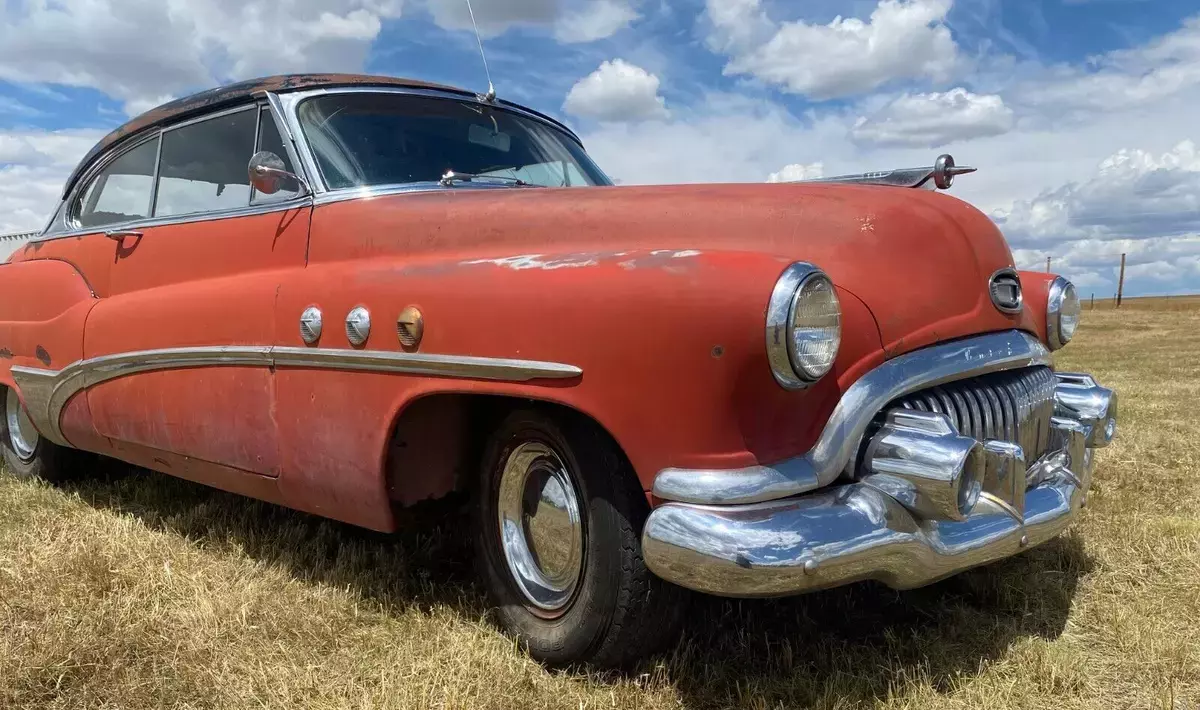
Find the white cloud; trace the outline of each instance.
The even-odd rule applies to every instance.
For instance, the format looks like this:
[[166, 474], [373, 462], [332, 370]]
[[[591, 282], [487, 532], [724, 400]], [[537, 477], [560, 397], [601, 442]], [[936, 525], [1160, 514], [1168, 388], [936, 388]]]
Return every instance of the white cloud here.
[[785, 166], [779, 171], [770, 173], [767, 179], [768, 183], [790, 182], [820, 178], [824, 176], [824, 167], [822, 162], [807, 164], [794, 163]]
[[583, 9], [567, 13], [558, 19], [555, 29], [555, 37], [560, 41], [568, 43], [589, 42], [609, 37], [627, 26], [640, 16], [631, 6], [618, 0], [590, 0]]
[[[556, 39], [565, 43], [589, 42], [609, 37], [627, 26], [639, 16], [630, 0], [486, 0], [474, 3], [474, 14], [481, 36], [495, 37], [513, 28], [523, 26], [541, 26], [550, 28]], [[459, 30], [472, 30], [470, 13], [464, 0], [427, 0], [429, 9], [436, 24], [444, 29]]]
[[1115, 287], [1121, 254], [1127, 254], [1126, 283], [1145, 292], [1200, 289], [1200, 152], [1193, 141], [1185, 141], [1161, 155], [1137, 149], [1124, 149], [1104, 160], [1087, 180], [1065, 184], [1028, 200], [1021, 200], [993, 215], [1016, 248], [1014, 254], [1020, 267], [1041, 269], [1050, 256], [1053, 270], [1071, 277], [1082, 290], [1093, 289], [1106, 297]]
[[1013, 88], [1013, 100], [1040, 112], [1049, 121], [1059, 121], [1065, 116], [1087, 120], [1094, 112], [1118, 110], [1154, 104], [1186, 93], [1200, 94], [1200, 15], [1184, 20], [1181, 28], [1138, 47], [1109, 52], [1089, 59], [1086, 65], [1060, 65], [1029, 72], [1028, 79]]
[[0, 233], [41, 230], [59, 200], [66, 177], [75, 165], [100, 137], [101, 131], [60, 131], [23, 130], [0, 132]]
[[401, 0], [294, 0], [286, 3], [261, 0], [67, 0], [51, 3], [40, 0], [19, 0], [0, 5], [0, 79], [21, 82], [46, 82], [95, 88], [126, 103], [130, 113], [153, 105], [165, 96], [205, 88], [224, 81], [287, 71], [360, 71], [370, 46], [385, 19], [401, 16]]
[[1014, 127], [1014, 114], [999, 95], [978, 95], [961, 88], [956, 88], [951, 91], [900, 95], [869, 116], [859, 116], [851, 133], [855, 141], [861, 144], [887, 146], [941, 147], [954, 142], [1004, 134]]
[[821, 100], [864, 93], [894, 80], [915, 78], [948, 79], [958, 64], [958, 49], [944, 21], [953, 0], [881, 0], [867, 21], [839, 16], [827, 25], [815, 25], [800, 21], [772, 23], [762, 6], [762, 0], [707, 0], [707, 15], [712, 25], [708, 46], [731, 57], [724, 71], [728, 75], [750, 75], [790, 92]]
[[1004, 228], [1009, 240], [1021, 246], [1037, 242], [1089, 239], [1095, 240], [1200, 234], [1200, 155], [1195, 142], [1183, 141], [1170, 151], [1157, 155], [1138, 149], [1123, 149], [1103, 161], [1089, 179], [1043, 192], [1033, 199], [1017, 201], [1009, 209], [995, 211], [994, 217]]
[[666, 118], [669, 114], [666, 108], [664, 99], [658, 95], [660, 81], [658, 77], [637, 66], [619, 59], [603, 62], [597, 70], [577, 82], [568, 92], [564, 105], [565, 110], [574, 115], [604, 121], [634, 121]]

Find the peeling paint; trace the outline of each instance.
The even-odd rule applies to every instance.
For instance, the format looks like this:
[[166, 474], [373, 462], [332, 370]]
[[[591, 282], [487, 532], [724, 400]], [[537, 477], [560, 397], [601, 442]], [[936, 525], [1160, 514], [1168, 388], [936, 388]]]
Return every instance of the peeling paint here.
[[641, 268], [661, 268], [669, 273], [678, 274], [686, 272], [686, 268], [672, 264], [672, 260], [681, 259], [688, 259], [700, 256], [703, 252], [696, 250], [651, 250], [647, 255], [619, 262], [619, 266], [627, 270], [635, 270]]
[[564, 268], [575, 268], [595, 266], [601, 262], [596, 254], [577, 254], [547, 259], [541, 254], [530, 254], [528, 255], [519, 255], [494, 259], [483, 259], [460, 262], [464, 265], [470, 265], [491, 264], [516, 270], [536, 269], [549, 270]]
[[638, 253], [628, 251], [606, 252], [584, 252], [561, 255], [529, 254], [516, 255], [491, 259], [480, 259], [458, 262], [463, 266], [488, 264], [518, 270], [534, 269], [549, 270], [598, 266], [604, 262], [633, 255], [632, 258], [618, 262], [619, 266], [627, 270], [642, 268], [663, 268], [677, 274], [680, 267], [670, 267], [671, 260], [695, 258], [703, 253], [697, 250], [668, 250], [664, 249]]
[[861, 232], [874, 232], [874, 225], [873, 221], [874, 215], [865, 215], [867, 216], [858, 218]]

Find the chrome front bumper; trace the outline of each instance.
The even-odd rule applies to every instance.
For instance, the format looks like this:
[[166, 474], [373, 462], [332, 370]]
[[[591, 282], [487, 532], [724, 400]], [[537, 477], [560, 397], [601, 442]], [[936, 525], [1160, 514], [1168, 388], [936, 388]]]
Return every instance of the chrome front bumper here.
[[[1056, 374], [1049, 446], [1036, 462], [1025, 462], [1021, 447], [1005, 441], [977, 441], [959, 434], [944, 416], [924, 413], [889, 420], [868, 442], [853, 480], [796, 496], [762, 502], [727, 505], [671, 501], [655, 508], [643, 531], [643, 552], [648, 567], [662, 578], [685, 587], [722, 596], [751, 597], [790, 595], [872, 578], [899, 589], [923, 586], [964, 570], [1009, 556], [1060, 534], [1086, 500], [1095, 448], [1107, 445], [1115, 433], [1117, 396], [1086, 375]], [[968, 377], [979, 362], [964, 365]], [[673, 468], [669, 474], [677, 480], [681, 473]], [[865, 415], [875, 417], [879, 407]]]

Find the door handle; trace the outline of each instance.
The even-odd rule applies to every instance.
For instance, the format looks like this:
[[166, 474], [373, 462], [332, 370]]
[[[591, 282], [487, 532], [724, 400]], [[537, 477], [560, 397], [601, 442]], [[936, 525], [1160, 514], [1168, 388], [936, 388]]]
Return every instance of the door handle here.
[[144, 234], [142, 232], [134, 230], [111, 230], [105, 232], [105, 236], [118, 242], [123, 241], [124, 238], [129, 237], [141, 238]]

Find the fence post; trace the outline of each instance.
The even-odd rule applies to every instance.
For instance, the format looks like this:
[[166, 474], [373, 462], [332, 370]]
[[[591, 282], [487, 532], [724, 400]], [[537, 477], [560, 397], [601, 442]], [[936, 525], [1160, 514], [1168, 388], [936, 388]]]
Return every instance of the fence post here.
[[1116, 300], [1116, 307], [1120, 307], [1122, 302], [1123, 292], [1123, 284], [1125, 272], [1126, 259], [1126, 255], [1124, 252], [1121, 256], [1120, 270]]

